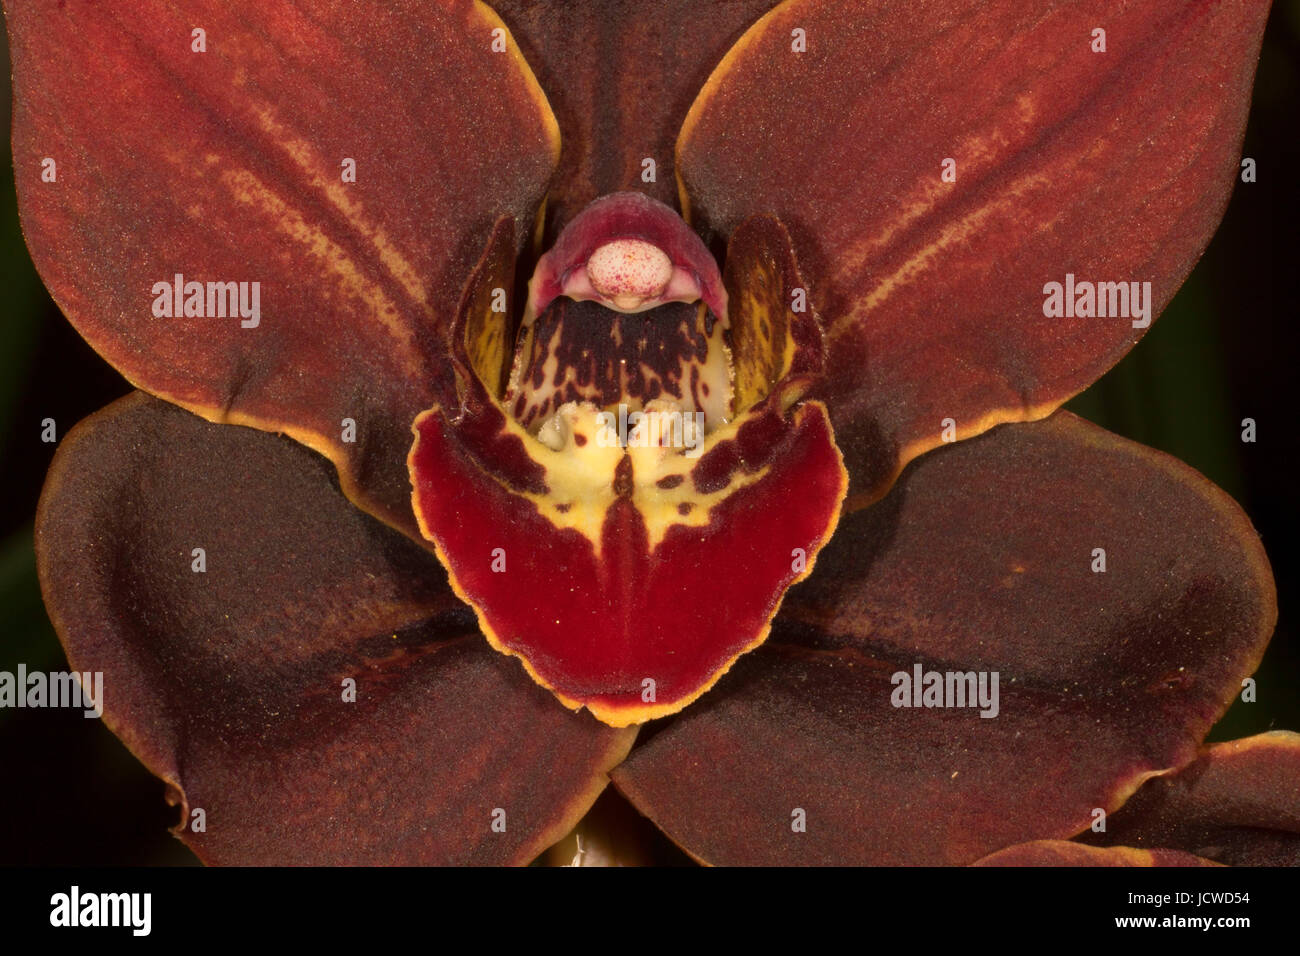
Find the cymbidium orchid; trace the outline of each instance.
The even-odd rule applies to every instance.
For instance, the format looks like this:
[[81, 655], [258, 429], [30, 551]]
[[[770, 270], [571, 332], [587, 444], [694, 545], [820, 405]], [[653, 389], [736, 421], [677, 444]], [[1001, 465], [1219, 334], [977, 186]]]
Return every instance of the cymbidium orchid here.
[[63, 440], [42, 494], [36, 537], [45, 602], [75, 669], [105, 673], [105, 719], [181, 806], [180, 835], [204, 861], [223, 863], [529, 862], [570, 831], [609, 783], [696, 859], [717, 864], [1295, 861], [1300, 737], [1282, 732], [1202, 750], [1200, 743], [1259, 662], [1277, 616], [1272, 574], [1251, 522], [1230, 498], [1183, 464], [1057, 410], [1135, 345], [1202, 253], [1232, 192], [1267, 2], [678, 2], [216, 2], [5, 0], [15, 74], [14, 160], [23, 229], [42, 280], [83, 337], [140, 390], [89, 418]]

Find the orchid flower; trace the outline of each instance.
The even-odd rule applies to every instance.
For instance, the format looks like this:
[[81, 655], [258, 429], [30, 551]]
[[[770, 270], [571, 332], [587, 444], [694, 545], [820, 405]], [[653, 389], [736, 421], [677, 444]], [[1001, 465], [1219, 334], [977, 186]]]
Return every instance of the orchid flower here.
[[44, 601], [74, 668], [105, 674], [105, 720], [180, 806], [179, 836], [212, 863], [528, 863], [571, 831], [609, 783], [696, 860], [718, 864], [1276, 861], [1296, 852], [1300, 736], [1280, 732], [1206, 749], [1200, 744], [1258, 664], [1277, 618], [1276, 595], [1264, 547], [1238, 504], [1186, 465], [1058, 410], [1134, 347], [1206, 248], [1235, 184], [1267, 1], [853, 3], [837, 0], [467, 2], [5, 0], [15, 76], [13, 155], [23, 232], [43, 282], [79, 333], [139, 391], [88, 418], [61, 441], [40, 502], [36, 538]]

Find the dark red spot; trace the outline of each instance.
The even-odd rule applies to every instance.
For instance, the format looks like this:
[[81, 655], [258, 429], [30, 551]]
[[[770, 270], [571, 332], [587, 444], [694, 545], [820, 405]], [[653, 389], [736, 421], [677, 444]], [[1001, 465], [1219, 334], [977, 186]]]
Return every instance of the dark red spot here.
[[691, 473], [693, 484], [701, 493], [713, 493], [726, 487], [733, 472], [741, 468], [753, 470], [757, 463], [766, 459], [768, 449], [773, 448], [786, 426], [780, 414], [769, 409], [765, 414], [747, 421], [739, 427], [733, 438], [722, 442], [700, 458]]
[[619, 498], [630, 499], [633, 494], [634, 487], [633, 480], [633, 467], [631, 458], [625, 455], [620, 461], [616, 469], [612, 486], [615, 493]]
[[[682, 367], [691, 368], [692, 381], [700, 378], [696, 365], [707, 357], [708, 339], [696, 326], [696, 309], [689, 304], [673, 303], [639, 314], [618, 314], [597, 303], [558, 298], [536, 321], [531, 345], [525, 357], [521, 379], [540, 391], [546, 377], [542, 370], [552, 353], [557, 363], [554, 379], [559, 404], [569, 401], [588, 401], [600, 407], [611, 407], [622, 401], [642, 404], [659, 396], [678, 399], [695, 393], [683, 379]], [[530, 428], [543, 418], [536, 407], [518, 421]]]
[[736, 439], [730, 439], [720, 443], [698, 460], [691, 472], [692, 483], [699, 492], [707, 494], [721, 490], [729, 484], [731, 474], [741, 465]]

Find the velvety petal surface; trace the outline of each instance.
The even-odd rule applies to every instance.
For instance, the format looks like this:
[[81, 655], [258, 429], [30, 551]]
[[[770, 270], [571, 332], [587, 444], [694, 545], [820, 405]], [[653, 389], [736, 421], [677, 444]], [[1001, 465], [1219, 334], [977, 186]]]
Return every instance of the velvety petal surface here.
[[1231, 865], [1300, 866], [1300, 733], [1277, 731], [1209, 746], [1196, 761], [1176, 773], [1148, 781], [1108, 823], [1105, 834], [1086, 833], [1080, 839], [1094, 845], [1127, 844], [1134, 847], [1172, 846]]
[[1197, 473], [1169, 457], [1060, 412], [1044, 422], [1004, 426], [916, 461], [882, 502], [844, 518], [808, 580], [790, 590], [767, 645], [737, 664], [715, 691], [641, 746], [613, 775], [618, 788], [691, 854], [718, 864], [965, 864], [1017, 842], [1068, 837], [1089, 827], [1098, 809], [1113, 813], [1148, 776], [1192, 762], [1199, 742], [1261, 657], [1277, 615], [1274, 583], [1257, 535], [1237, 505]]
[[1214, 862], [1177, 850], [1160, 849], [1146, 850], [1121, 846], [1106, 848], [1090, 847], [1068, 841], [1044, 840], [1019, 844], [986, 856], [972, 865], [981, 867], [1068, 866], [1140, 867], [1146, 866], [1175, 867], [1216, 866]]
[[54, 298], [88, 342], [135, 385], [208, 418], [288, 433], [334, 460], [346, 492], [364, 507], [415, 536], [404, 463], [411, 420], [451, 387], [446, 337], [462, 287], [498, 215], [511, 215], [527, 227], [559, 156], [558, 132], [544, 97], [505, 28], [490, 8], [476, 2], [356, 4], [347, 0], [267, 0], [250, 5], [217, 2], [5, 0], [15, 77], [14, 165], [23, 229], [35, 263]]
[[[1114, 0], [1099, 3], [918, 0], [872, 3], [790, 0], [767, 15], [731, 49], [693, 106], [678, 142], [678, 170], [696, 225], [725, 234], [754, 212], [777, 214], [790, 230], [827, 328], [832, 363], [825, 394], [854, 483], [851, 500], [880, 494], [907, 461], [941, 443], [946, 418], [964, 439], [1000, 422], [1041, 418], [1100, 376], [1130, 348], [1177, 290], [1217, 227], [1233, 186], [1268, 0]], [[1091, 284], [1137, 282], [1146, 316], [1107, 289], [1105, 318], [1094, 288], [1092, 311], [1048, 316], [1047, 283], [1068, 284], [1067, 275]]]
[[690, 105], [727, 49], [778, 0], [727, 0], [721, 3], [701, 3], [696, 0], [603, 0], [599, 2], [539, 3], [532, 0], [494, 0], [492, 5], [511, 29], [554, 109], [563, 137], [560, 165], [548, 196], [549, 234], [553, 236], [589, 202], [604, 194], [634, 188], [670, 205], [675, 202], [674, 143]]
[[340, 493], [329, 463], [291, 441], [245, 428], [215, 425], [138, 392], [104, 409], [68, 434], [55, 457], [37, 515], [37, 554], [45, 602], [75, 670], [103, 673], [104, 721], [168, 787], [169, 799], [182, 807], [181, 837], [207, 862], [250, 864], [399, 863], [523, 863], [563, 836], [594, 800], [633, 738], [556, 706], [552, 698], [481, 641], [471, 612], [449, 590], [444, 573], [427, 551], [354, 508]]

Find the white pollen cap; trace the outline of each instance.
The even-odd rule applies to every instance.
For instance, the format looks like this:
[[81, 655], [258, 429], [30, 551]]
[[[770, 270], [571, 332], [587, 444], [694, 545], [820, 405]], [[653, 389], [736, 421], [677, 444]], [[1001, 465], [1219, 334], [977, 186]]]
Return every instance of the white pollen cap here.
[[614, 302], [619, 309], [626, 310], [634, 309], [644, 301], [657, 298], [666, 290], [673, 276], [673, 264], [669, 256], [652, 243], [637, 239], [624, 238], [611, 241], [597, 248], [586, 262], [586, 276], [592, 287], [602, 296]]

